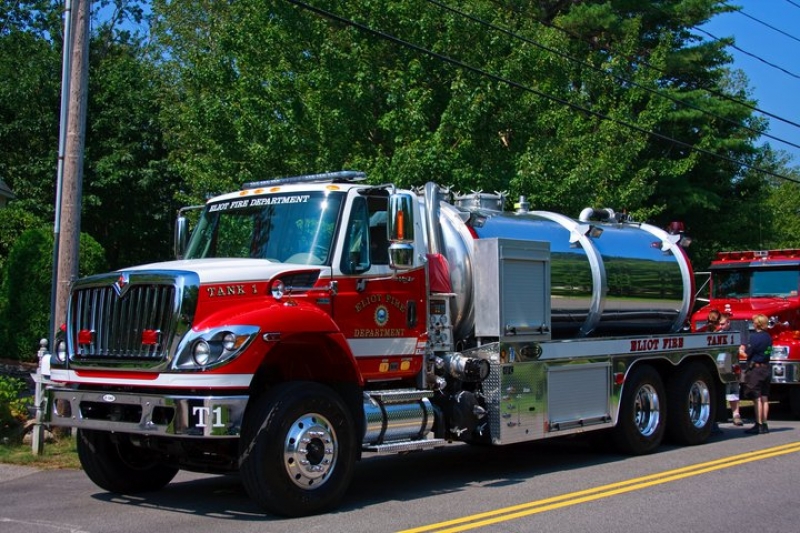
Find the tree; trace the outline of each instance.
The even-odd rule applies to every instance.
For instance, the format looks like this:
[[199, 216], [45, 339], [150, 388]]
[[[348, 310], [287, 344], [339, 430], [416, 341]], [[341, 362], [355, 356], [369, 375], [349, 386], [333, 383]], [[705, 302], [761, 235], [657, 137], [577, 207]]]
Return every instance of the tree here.
[[691, 29], [730, 7], [718, 0], [631, 2], [627, 0], [535, 1], [500, 4], [481, 0], [443, 3], [406, 0], [379, 6], [368, 0], [314, 2], [314, 7], [331, 12], [330, 17], [283, 2], [242, 1], [224, 4], [192, 0], [154, 0], [153, 36], [165, 81], [164, 124], [174, 162], [193, 200], [265, 177], [346, 168], [365, 169], [374, 181], [416, 185], [432, 180], [461, 190], [507, 190], [512, 197], [524, 193], [535, 207], [575, 216], [584, 206], [623, 208], [640, 220], [663, 226], [674, 220], [684, 221], [702, 247], [731, 225], [727, 210], [752, 208], [756, 197], [742, 194], [758, 192], [766, 180], [746, 169], [760, 158], [754, 142], [766, 126], [738, 101], [749, 103], [746, 81], [731, 74], [724, 42], [704, 42]]
[[114, 268], [140, 263], [168, 259], [171, 252], [172, 221], [179, 206], [176, 196], [181, 187], [180, 180], [171, 168], [159, 121], [161, 111], [159, 94], [161, 84], [146, 54], [146, 48], [142, 37], [130, 36], [123, 32], [111, 40], [104, 37], [112, 29], [101, 27], [90, 43], [92, 74], [90, 79], [83, 195], [82, 229], [97, 239], [104, 247], [110, 265]]
[[[41, 338], [46, 338], [49, 327], [53, 234], [48, 227], [40, 227], [25, 231], [11, 248], [0, 286], [0, 349], [6, 357], [23, 360], [34, 360]], [[103, 271], [107, 266], [102, 248], [96, 241], [86, 234], [81, 234], [79, 275], [83, 276]]]
[[[147, 52], [147, 42], [139, 26], [142, 21], [142, 0], [94, 1], [93, 26], [90, 47], [90, 81], [84, 173], [82, 230], [97, 238], [107, 250], [110, 264], [114, 267], [168, 258], [170, 253], [171, 222], [177, 207], [175, 196], [180, 185], [168, 162], [168, 155], [160, 132], [159, 83]], [[0, 173], [18, 197], [11, 205], [18, 212], [26, 212], [26, 227], [54, 222], [62, 56], [62, 2], [50, 0], [4, 4], [0, 12]], [[0, 242], [0, 264], [6, 254]]]

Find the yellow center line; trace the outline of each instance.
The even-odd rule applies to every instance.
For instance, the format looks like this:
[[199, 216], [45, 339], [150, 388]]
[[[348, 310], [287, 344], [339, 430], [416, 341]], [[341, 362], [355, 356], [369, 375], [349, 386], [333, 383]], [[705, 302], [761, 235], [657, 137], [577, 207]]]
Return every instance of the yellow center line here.
[[788, 454], [800, 452], [800, 442], [788, 444], [706, 462], [601, 486], [535, 501], [494, 510], [452, 520], [405, 530], [397, 533], [423, 533], [427, 532], [446, 533], [457, 533], [569, 506], [601, 499], [633, 491], [747, 463]]

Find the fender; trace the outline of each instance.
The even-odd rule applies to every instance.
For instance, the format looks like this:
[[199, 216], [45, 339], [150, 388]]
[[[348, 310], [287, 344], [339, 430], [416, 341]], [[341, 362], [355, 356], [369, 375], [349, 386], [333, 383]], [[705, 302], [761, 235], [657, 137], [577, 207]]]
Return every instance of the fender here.
[[[227, 324], [257, 325], [260, 329], [259, 338], [241, 355], [229, 363], [210, 371], [216, 373], [256, 374], [264, 365], [281, 369], [281, 373], [298, 374], [300, 366], [308, 367], [301, 372], [307, 378], [312, 375], [357, 383], [363, 387], [364, 380], [358, 369], [358, 365], [345, 337], [332, 317], [321, 308], [301, 298], [294, 298], [278, 302], [249, 302], [241, 306], [229, 307], [206, 316], [192, 328], [197, 331]], [[310, 369], [316, 364], [319, 369]]]

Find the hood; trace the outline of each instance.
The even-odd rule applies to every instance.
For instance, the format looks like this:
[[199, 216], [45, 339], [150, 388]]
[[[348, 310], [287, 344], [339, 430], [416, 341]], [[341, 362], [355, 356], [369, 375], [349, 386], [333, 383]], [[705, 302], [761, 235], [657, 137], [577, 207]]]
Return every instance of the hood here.
[[117, 272], [148, 271], [180, 271], [197, 273], [201, 284], [246, 281], [258, 279], [269, 279], [282, 272], [295, 271], [319, 270], [326, 267], [321, 267], [317, 265], [305, 265], [273, 262], [265, 259], [215, 258], [211, 259], [204, 259], [182, 260], [154, 263], [121, 269]]
[[758, 297], [745, 300], [727, 299], [714, 300], [709, 304], [701, 308], [693, 315], [693, 319], [704, 321], [709, 310], [716, 309], [722, 312], [727, 312], [732, 320], [751, 320], [754, 314], [763, 314], [768, 316], [775, 315], [798, 308], [798, 302], [794, 299], [789, 300], [780, 297], [768, 298], [764, 298]]

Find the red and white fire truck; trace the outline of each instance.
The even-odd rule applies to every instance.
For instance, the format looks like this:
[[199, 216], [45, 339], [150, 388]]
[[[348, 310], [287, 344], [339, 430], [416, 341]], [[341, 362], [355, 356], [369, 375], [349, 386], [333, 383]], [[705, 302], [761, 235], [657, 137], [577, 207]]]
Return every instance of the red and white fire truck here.
[[362, 173], [345, 171], [249, 183], [242, 190], [208, 200], [188, 240], [183, 216], [176, 225], [178, 259], [80, 279], [72, 286], [64, 337], [54, 349], [45, 419], [52, 425], [77, 428], [79, 456], [86, 474], [102, 489], [125, 493], [159, 489], [181, 469], [208, 472], [238, 472], [249, 495], [271, 513], [300, 517], [336, 507], [348, 487], [357, 460], [376, 454], [439, 448], [454, 443], [501, 445], [591, 432], [631, 454], [653, 453], [665, 437], [687, 446], [706, 442], [723, 401], [725, 384], [735, 378], [731, 364], [741, 341], [739, 333], [701, 334], [686, 331], [694, 297], [693, 272], [677, 236], [650, 225], [632, 222], [608, 209], [585, 209], [578, 219], [526, 207], [504, 213], [504, 195], [479, 192], [454, 196], [431, 182], [418, 192], [367, 184]]
[[769, 331], [774, 342], [771, 355], [772, 381], [770, 397], [787, 405], [796, 417], [800, 417], [800, 294], [800, 248], [777, 250], [719, 252], [710, 265], [710, 294], [709, 303], [694, 314], [691, 325], [695, 331], [705, 329], [709, 309], [713, 309], [730, 314], [731, 328], [741, 332], [745, 344], [752, 327], [753, 314], [765, 314], [769, 319]]

